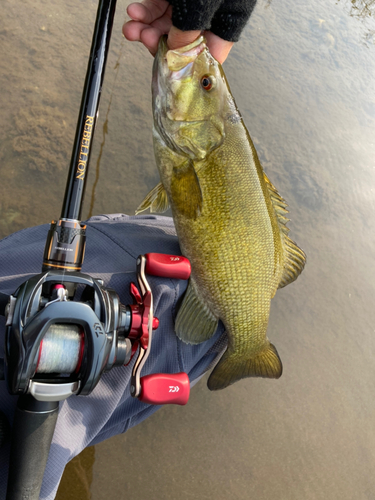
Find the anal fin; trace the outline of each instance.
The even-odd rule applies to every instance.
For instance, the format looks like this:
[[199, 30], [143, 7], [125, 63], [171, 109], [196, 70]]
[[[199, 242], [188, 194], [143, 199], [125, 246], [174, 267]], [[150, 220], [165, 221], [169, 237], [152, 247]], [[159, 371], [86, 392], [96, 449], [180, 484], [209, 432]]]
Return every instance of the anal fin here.
[[177, 336], [186, 343], [193, 344], [198, 344], [211, 338], [218, 326], [218, 320], [196, 294], [192, 280], [190, 280], [188, 287], [177, 315], [175, 329]]

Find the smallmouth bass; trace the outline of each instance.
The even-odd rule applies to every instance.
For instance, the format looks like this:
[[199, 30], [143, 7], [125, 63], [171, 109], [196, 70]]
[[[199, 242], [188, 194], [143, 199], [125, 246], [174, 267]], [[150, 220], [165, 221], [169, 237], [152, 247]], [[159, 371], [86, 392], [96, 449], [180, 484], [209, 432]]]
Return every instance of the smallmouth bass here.
[[160, 41], [153, 69], [154, 150], [161, 181], [147, 196], [138, 209], [137, 213], [150, 208], [151, 212], [164, 212], [170, 205], [182, 252], [191, 262], [192, 272], [188, 287], [176, 319], [175, 329], [178, 337], [185, 342], [195, 344], [207, 340], [215, 333], [219, 320], [223, 321], [228, 337], [228, 348], [209, 377], [208, 386], [211, 390], [222, 389], [245, 377], [279, 378], [282, 373], [282, 364], [275, 347], [268, 341], [267, 332], [271, 299], [278, 289], [294, 281], [305, 267], [305, 254], [288, 236], [286, 203], [264, 173], [253, 144], [232, 96], [222, 67], [210, 54], [203, 37], [182, 49], [168, 50], [165, 36]]

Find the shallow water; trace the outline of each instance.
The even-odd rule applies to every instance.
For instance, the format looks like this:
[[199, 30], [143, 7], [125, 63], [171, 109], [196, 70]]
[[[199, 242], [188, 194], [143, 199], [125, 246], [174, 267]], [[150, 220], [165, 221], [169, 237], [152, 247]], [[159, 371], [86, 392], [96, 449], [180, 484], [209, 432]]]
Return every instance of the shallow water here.
[[[260, 0], [240, 42], [236, 45], [224, 67], [234, 95], [258, 151], [264, 169], [289, 204], [291, 236], [308, 254], [307, 267], [296, 283], [278, 293], [272, 303], [268, 334], [282, 358], [285, 372], [280, 380], [244, 380], [216, 394], [208, 391], [203, 380], [194, 388], [187, 407], [165, 407], [138, 427], [90, 449], [69, 465], [58, 495], [59, 500], [72, 498], [176, 499], [239, 499], [332, 500], [373, 499], [375, 495], [375, 404], [373, 386], [375, 375], [375, 309], [373, 305], [375, 282], [375, 202], [375, 1], [322, 0], [283, 2]], [[96, 9], [96, 1], [2, 1], [0, 5], [1, 30], [0, 82], [2, 93], [0, 164], [1, 237], [24, 227], [48, 222], [60, 213]], [[127, 42], [120, 36], [127, 3], [119, 1], [116, 15], [83, 215], [119, 212], [131, 213], [158, 179], [152, 151], [150, 82], [152, 59], [140, 45]]]

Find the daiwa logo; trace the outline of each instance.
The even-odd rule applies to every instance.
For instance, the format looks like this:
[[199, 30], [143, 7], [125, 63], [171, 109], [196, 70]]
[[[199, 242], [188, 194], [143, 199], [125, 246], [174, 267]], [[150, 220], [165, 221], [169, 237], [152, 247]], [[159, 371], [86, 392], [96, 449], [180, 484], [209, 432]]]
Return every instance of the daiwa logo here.
[[103, 334], [103, 332], [102, 327], [100, 323], [95, 323], [93, 326], [93, 328], [97, 337], [99, 337], [99, 334]]
[[172, 393], [170, 392], [174, 393], [179, 392], [180, 389], [179, 386], [169, 386], [169, 393]]

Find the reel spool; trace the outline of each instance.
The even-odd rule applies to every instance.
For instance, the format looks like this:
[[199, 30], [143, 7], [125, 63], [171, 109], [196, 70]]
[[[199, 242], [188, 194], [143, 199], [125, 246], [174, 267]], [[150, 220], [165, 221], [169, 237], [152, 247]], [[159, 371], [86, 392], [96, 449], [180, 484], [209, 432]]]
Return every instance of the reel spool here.
[[50, 326], [40, 344], [37, 357], [36, 369], [35, 373], [39, 374], [43, 373], [50, 374], [52, 373], [67, 374], [77, 373], [81, 367], [84, 351], [84, 333], [81, 327], [77, 325], [54, 324]]

